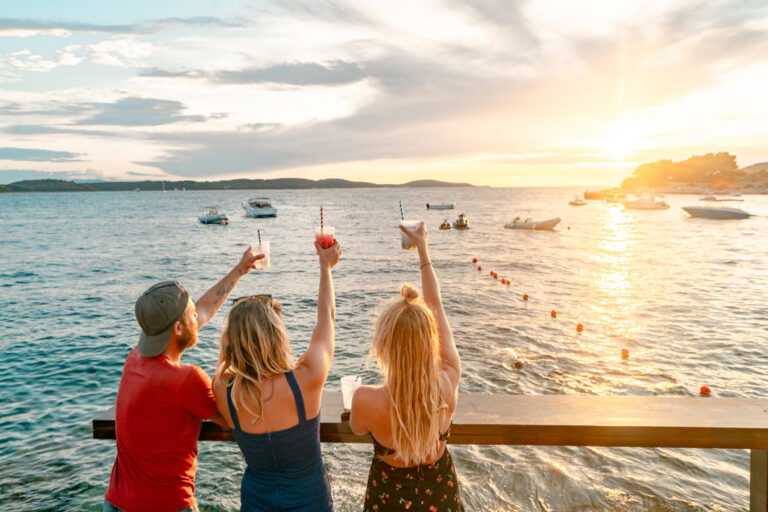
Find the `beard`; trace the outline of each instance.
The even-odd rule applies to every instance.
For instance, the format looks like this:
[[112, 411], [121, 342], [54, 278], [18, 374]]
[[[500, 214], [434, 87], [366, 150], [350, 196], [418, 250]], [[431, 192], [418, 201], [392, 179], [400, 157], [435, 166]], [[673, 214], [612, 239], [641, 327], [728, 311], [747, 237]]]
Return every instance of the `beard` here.
[[183, 332], [177, 339], [177, 343], [179, 348], [183, 350], [192, 347], [196, 344], [198, 340], [197, 331], [193, 330], [186, 323], [182, 322], [182, 328]]

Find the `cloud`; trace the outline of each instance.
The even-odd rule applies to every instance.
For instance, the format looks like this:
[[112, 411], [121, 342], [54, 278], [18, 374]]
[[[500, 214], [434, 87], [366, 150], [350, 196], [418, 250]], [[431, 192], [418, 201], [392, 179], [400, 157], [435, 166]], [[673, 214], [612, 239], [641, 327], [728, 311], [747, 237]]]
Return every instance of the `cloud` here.
[[75, 125], [104, 125], [127, 126], [155, 126], [181, 122], [204, 122], [206, 117], [198, 115], [180, 115], [186, 108], [178, 101], [133, 97], [128, 97], [113, 103], [94, 103], [88, 104], [98, 112], [89, 117], [76, 122]]
[[70, 162], [79, 161], [78, 154], [69, 152], [37, 149], [19, 148], [5, 147], [0, 149], [0, 160], [35, 161], [58, 162]]
[[139, 72], [139, 76], [165, 78], [205, 79], [220, 84], [250, 84], [269, 83], [302, 86], [312, 86], [316, 85], [329, 86], [346, 84], [356, 82], [366, 78], [366, 72], [356, 63], [338, 60], [327, 63], [306, 62], [284, 63], [262, 68], [251, 68], [213, 72], [198, 70], [182, 70], [178, 71], [156, 68], [145, 69]]
[[69, 37], [73, 32], [86, 33], [129, 34], [148, 34], [155, 33], [167, 28], [182, 27], [219, 27], [230, 28], [243, 27], [242, 23], [225, 21], [216, 17], [207, 17], [201, 16], [185, 18], [177, 17], [152, 20], [143, 23], [127, 24], [96, 24], [68, 21], [46, 21], [31, 19], [0, 18], [0, 36], [15, 37], [29, 37], [37, 35], [51, 35], [61, 37]]

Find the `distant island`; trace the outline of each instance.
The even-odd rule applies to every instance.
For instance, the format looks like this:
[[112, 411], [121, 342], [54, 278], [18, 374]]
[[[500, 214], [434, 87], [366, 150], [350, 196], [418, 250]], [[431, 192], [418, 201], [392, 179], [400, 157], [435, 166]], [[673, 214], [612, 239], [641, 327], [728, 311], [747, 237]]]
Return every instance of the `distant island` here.
[[759, 163], [742, 168], [737, 167], [736, 156], [726, 152], [720, 152], [691, 157], [685, 160], [676, 162], [668, 159], [642, 164], [635, 169], [631, 176], [625, 179], [620, 186], [621, 191], [629, 193], [639, 193], [651, 191], [662, 193], [692, 193], [729, 192], [754, 193], [768, 193], [768, 162]]
[[0, 193], [23, 192], [88, 192], [111, 191], [213, 190], [305, 189], [354, 188], [429, 187], [474, 187], [467, 183], [455, 183], [432, 180], [417, 180], [402, 184], [379, 184], [335, 179], [313, 180], [298, 178], [278, 178], [276, 179], [242, 179], [215, 181], [142, 181], [130, 182], [126, 181], [80, 182], [50, 179], [18, 181], [7, 185], [0, 185]]

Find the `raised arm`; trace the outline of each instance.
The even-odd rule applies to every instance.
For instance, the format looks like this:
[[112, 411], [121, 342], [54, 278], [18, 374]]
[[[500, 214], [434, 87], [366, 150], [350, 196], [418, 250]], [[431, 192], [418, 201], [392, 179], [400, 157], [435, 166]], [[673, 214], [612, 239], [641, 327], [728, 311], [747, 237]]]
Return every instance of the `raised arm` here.
[[418, 250], [422, 280], [422, 288], [425, 302], [436, 318], [440, 345], [440, 354], [442, 369], [447, 372], [453, 384], [457, 387], [461, 374], [461, 367], [460, 358], [448, 320], [443, 307], [439, 284], [428, 251], [428, 235], [425, 224], [422, 222], [417, 230], [411, 231], [402, 226], [399, 228], [411, 238]]
[[195, 305], [198, 317], [198, 329], [202, 328], [215, 314], [223, 304], [228, 296], [242, 276], [246, 274], [253, 268], [254, 262], [264, 257], [264, 254], [254, 254], [249, 246], [243, 254], [239, 263], [222, 279], [199, 298]]
[[319, 288], [317, 308], [317, 323], [311, 337], [309, 347], [299, 361], [309, 368], [313, 382], [323, 385], [328, 374], [333, 356], [335, 344], [334, 326], [335, 320], [335, 298], [331, 270], [338, 263], [341, 253], [341, 246], [336, 240], [331, 248], [323, 249], [319, 244], [315, 243], [315, 247], [319, 258], [320, 270]]

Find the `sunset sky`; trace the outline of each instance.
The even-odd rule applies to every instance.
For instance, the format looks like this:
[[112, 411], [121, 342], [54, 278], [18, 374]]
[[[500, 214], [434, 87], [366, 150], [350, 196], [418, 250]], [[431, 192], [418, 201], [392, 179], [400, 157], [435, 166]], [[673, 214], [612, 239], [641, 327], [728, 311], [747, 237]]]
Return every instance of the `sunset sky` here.
[[0, 20], [0, 183], [39, 178], [157, 180], [295, 177], [353, 179], [389, 184], [428, 178], [499, 186], [616, 185], [641, 162], [721, 151], [734, 153], [742, 167], [768, 159], [768, 1], [583, 1], [444, 0], [370, 2], [321, 0], [247, 1], [179, 0], [116, 2], [81, 0], [74, 2], [28, 0], [4, 3]]

